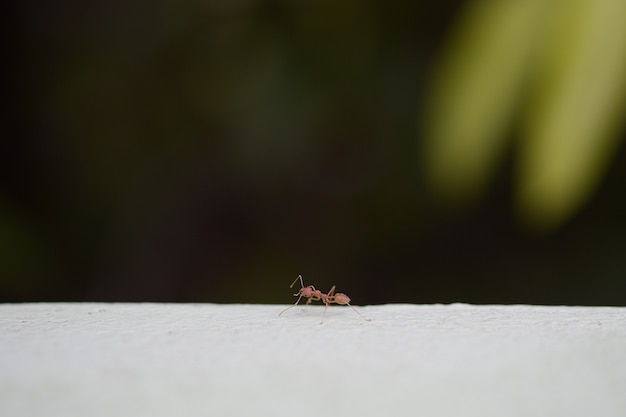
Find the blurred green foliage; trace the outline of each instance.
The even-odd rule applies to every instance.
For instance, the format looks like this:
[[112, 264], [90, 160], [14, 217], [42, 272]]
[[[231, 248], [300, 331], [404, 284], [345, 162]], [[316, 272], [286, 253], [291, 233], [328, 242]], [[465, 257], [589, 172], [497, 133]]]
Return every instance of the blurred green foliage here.
[[[291, 302], [290, 282], [301, 272], [307, 283], [348, 293], [356, 304], [392, 302], [492, 302], [626, 304], [622, 248], [626, 242], [625, 201], [621, 191], [625, 157], [616, 144], [624, 135], [624, 64], [622, 2], [606, 0], [565, 2], [456, 0], [403, 2], [301, 0], [115, 1], [23, 0], [12, 5], [9, 70], [11, 110], [5, 114], [7, 130], [0, 143], [0, 301], [51, 300]], [[523, 223], [512, 220], [510, 202], [514, 201]], [[554, 232], [543, 236], [526, 233], [532, 229]]]
[[476, 0], [468, 3], [454, 28], [437, 67], [425, 121], [425, 162], [435, 189], [452, 201], [471, 200], [483, 194], [492, 177], [498, 174], [510, 137], [511, 125], [516, 122], [519, 133], [516, 160], [515, 194], [517, 210], [525, 224], [537, 230], [552, 230], [573, 216], [591, 197], [614, 158], [624, 119], [626, 91], [626, 2], [619, 0], [594, 0], [556, 1], [526, 0], [510, 1]]

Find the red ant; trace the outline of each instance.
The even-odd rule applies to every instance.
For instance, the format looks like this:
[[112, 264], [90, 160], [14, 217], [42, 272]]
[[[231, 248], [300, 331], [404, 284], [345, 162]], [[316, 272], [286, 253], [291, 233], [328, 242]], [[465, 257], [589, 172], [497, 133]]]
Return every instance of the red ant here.
[[306, 306], [313, 301], [323, 301], [325, 305], [320, 324], [323, 324], [327, 308], [332, 303], [336, 303], [340, 305], [346, 305], [349, 307], [363, 319], [369, 322], [371, 319], [365, 317], [354, 307], [350, 303], [351, 299], [344, 293], [334, 293], [336, 286], [333, 285], [328, 294], [325, 294], [311, 285], [305, 287], [303, 283], [302, 275], [299, 275], [290, 286], [291, 289], [297, 281], [300, 280], [301, 286], [300, 290], [293, 296], [297, 296], [298, 298], [294, 305], [288, 307], [280, 312], [279, 316], [291, 308], [295, 307], [303, 297], [307, 298]]

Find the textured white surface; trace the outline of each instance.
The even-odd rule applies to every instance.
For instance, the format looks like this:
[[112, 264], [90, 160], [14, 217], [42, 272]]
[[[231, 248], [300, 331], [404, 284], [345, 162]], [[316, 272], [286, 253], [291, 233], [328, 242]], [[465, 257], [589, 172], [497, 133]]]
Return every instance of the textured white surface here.
[[319, 325], [321, 306], [295, 307], [278, 318], [282, 305], [161, 304], [0, 304], [0, 416], [309, 416], [330, 415], [389, 416], [626, 416], [626, 308], [439, 305], [389, 305], [361, 307], [361, 311], [373, 320], [366, 323], [346, 307], [330, 307], [324, 325]]

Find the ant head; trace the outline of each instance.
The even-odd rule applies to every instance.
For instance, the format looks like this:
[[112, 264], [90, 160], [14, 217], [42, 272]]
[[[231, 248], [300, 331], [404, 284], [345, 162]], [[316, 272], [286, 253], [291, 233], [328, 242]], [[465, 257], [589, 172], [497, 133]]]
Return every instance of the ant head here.
[[315, 292], [316, 290], [314, 286], [310, 285], [311, 286], [303, 287], [301, 288], [299, 292], [301, 295], [307, 298], [311, 297]]

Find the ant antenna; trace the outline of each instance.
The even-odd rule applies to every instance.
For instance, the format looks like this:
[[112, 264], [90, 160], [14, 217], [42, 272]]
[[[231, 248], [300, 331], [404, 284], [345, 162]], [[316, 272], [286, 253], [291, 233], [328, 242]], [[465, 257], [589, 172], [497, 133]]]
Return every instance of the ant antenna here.
[[280, 316], [285, 312], [290, 309], [296, 306], [304, 295], [303, 289], [305, 288], [303, 284], [303, 280], [301, 275], [298, 275], [298, 276], [293, 282], [290, 286], [291, 289], [298, 280], [299, 279], [301, 283], [301, 289], [293, 296], [298, 296], [298, 298], [296, 302], [292, 305], [286, 308], [279, 313], [278, 316]]
[[303, 281], [301, 273], [293, 282], [290, 286], [291, 289], [298, 280], [299, 279], [301, 283], [301, 287], [304, 288]]

